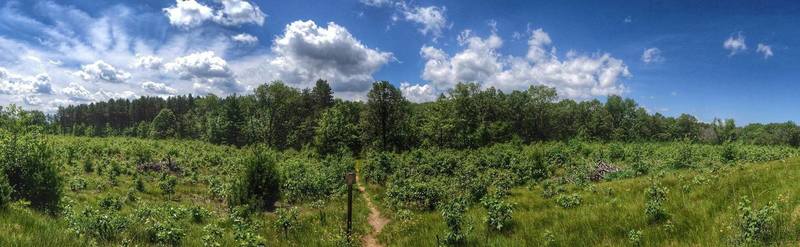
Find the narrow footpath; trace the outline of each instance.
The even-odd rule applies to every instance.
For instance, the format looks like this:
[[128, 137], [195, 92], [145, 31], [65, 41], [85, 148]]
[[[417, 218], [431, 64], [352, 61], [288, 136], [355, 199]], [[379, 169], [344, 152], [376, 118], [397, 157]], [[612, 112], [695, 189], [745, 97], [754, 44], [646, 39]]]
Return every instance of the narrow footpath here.
[[357, 172], [356, 179], [358, 189], [361, 193], [367, 203], [370, 210], [370, 213], [368, 217], [368, 223], [372, 226], [372, 231], [368, 234], [363, 237], [362, 241], [366, 247], [384, 247], [378, 241], [377, 236], [382, 230], [385, 225], [389, 223], [388, 219], [381, 216], [379, 209], [373, 204], [364, 186], [361, 182], [360, 176]]

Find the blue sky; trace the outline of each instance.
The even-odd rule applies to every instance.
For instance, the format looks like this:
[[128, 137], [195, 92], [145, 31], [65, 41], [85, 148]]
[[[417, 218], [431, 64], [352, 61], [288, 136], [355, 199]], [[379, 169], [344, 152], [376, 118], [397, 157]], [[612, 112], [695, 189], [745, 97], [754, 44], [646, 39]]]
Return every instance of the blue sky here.
[[58, 1], [0, 1], [0, 104], [14, 104], [50, 112], [62, 105], [152, 95], [247, 93], [259, 84], [279, 79], [295, 87], [309, 87], [317, 77], [329, 80], [338, 98], [362, 100], [373, 80], [387, 80], [400, 87], [409, 99], [419, 102], [429, 100], [461, 81], [474, 81], [508, 91], [540, 84], [555, 87], [563, 98], [586, 100], [616, 93], [634, 99], [649, 110], [671, 116], [689, 112], [704, 121], [720, 118], [734, 118], [740, 123], [800, 121], [797, 96], [800, 65], [791, 61], [800, 55], [793, 46], [800, 43], [796, 26], [800, 21], [800, 4], [790, 1], [411, 1], [385, 0], [318, 1], [224, 0], [169, 1], [141, 0], [114, 1], [70, 0]]

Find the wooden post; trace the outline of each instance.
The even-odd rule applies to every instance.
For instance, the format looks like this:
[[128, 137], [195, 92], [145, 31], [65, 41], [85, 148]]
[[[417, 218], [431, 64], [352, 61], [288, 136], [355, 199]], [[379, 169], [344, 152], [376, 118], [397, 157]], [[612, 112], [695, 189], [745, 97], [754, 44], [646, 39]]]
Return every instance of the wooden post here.
[[345, 179], [347, 184], [348, 195], [347, 212], [346, 224], [347, 228], [347, 236], [349, 240], [352, 232], [352, 198], [353, 200], [352, 191], [353, 184], [355, 181], [355, 174], [352, 172], [350, 172], [345, 175]]

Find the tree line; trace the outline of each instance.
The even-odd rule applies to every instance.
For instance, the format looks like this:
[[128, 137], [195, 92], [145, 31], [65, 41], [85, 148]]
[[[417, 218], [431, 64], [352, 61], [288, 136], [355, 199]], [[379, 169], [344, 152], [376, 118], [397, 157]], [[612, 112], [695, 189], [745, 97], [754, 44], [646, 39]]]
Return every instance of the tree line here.
[[578, 139], [596, 141], [689, 141], [703, 143], [721, 143], [731, 141], [768, 145], [800, 145], [800, 128], [794, 122], [749, 125], [739, 128], [732, 119], [703, 122], [688, 114], [670, 117], [657, 113], [652, 114], [632, 100], [615, 95], [608, 96], [604, 103], [599, 100], [578, 101], [559, 98], [554, 88], [533, 85], [527, 90], [507, 93], [493, 88], [484, 89], [477, 83], [460, 83], [433, 102], [417, 103], [409, 102], [397, 87], [385, 81], [374, 82], [365, 102], [334, 99], [330, 84], [320, 79], [312, 89], [297, 89], [278, 81], [258, 86], [252, 94], [221, 97], [213, 95], [202, 96], [144, 97], [136, 99], [112, 99], [107, 101], [61, 107], [55, 114], [47, 116], [40, 112], [30, 112], [32, 124], [44, 126], [49, 133], [85, 136], [122, 136], [160, 138], [201, 139], [213, 143], [239, 146], [262, 144], [278, 149], [313, 147], [325, 153], [336, 152], [343, 148], [357, 153], [364, 148], [398, 151], [419, 147], [436, 147], [460, 149], [481, 147], [497, 143], [512, 142], [529, 143], [541, 141]]

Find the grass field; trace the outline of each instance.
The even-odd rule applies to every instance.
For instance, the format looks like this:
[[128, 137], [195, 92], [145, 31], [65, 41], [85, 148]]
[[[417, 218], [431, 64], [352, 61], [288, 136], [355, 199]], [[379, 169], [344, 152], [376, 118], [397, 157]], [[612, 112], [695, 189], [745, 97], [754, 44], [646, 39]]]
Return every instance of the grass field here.
[[[396, 171], [390, 179], [402, 179], [405, 172], [438, 186], [447, 187], [447, 177], [461, 176], [440, 168], [449, 164], [483, 164], [481, 160], [494, 160], [489, 170], [463, 174], [480, 176], [504, 174], [502, 169], [523, 169], [500, 165], [504, 160], [517, 162], [513, 155], [553, 154], [557, 157], [568, 154], [562, 165], [552, 166], [544, 179], [515, 183], [503, 200], [512, 204], [511, 221], [499, 231], [489, 230], [486, 222], [487, 210], [478, 203], [469, 204], [461, 224], [467, 239], [456, 245], [479, 246], [693, 246], [748, 245], [797, 245], [800, 232], [800, 160], [795, 149], [778, 147], [693, 145], [686, 153], [681, 143], [619, 144], [586, 143], [544, 143], [521, 148], [505, 145], [460, 153], [445, 150], [406, 153], [407, 159], [398, 159]], [[327, 194], [320, 194], [326, 181], [343, 184], [328, 166], [362, 167], [369, 161], [350, 158], [330, 160], [305, 151], [286, 151], [277, 154], [283, 181], [284, 197], [275, 205], [282, 209], [297, 208], [298, 216], [285, 232], [279, 224], [285, 215], [277, 212], [260, 212], [242, 215], [227, 205], [225, 197], [241, 169], [239, 165], [250, 150], [220, 146], [194, 141], [160, 141], [129, 138], [85, 138], [48, 136], [46, 141], [54, 150], [53, 158], [64, 181], [63, 211], [55, 216], [29, 208], [24, 201], [15, 202], [0, 213], [0, 246], [164, 246], [340, 246], [347, 245], [344, 236], [345, 192], [336, 189]], [[442, 243], [447, 230], [439, 205], [435, 209], [409, 210], [393, 204], [388, 184], [365, 183], [367, 194], [390, 221], [377, 237], [384, 246], [432, 246]], [[586, 177], [582, 165], [594, 159], [610, 160], [621, 167], [621, 175], [598, 182], [569, 179]], [[370, 209], [359, 191], [354, 189], [354, 246], [373, 229], [367, 220]], [[646, 190], [659, 187], [667, 192], [660, 206], [667, 216], [657, 222], [648, 218]], [[175, 160], [181, 167], [181, 173], [140, 171], [141, 164], [166, 159]], [[649, 172], [644, 176], [635, 174], [641, 153], [645, 153]], [[170, 176], [177, 176], [174, 194], [165, 193], [163, 185]], [[546, 192], [547, 181], [561, 181], [557, 193]], [[692, 161], [692, 165], [675, 168], [675, 158]], [[535, 168], [545, 163], [519, 161], [518, 165]], [[449, 169], [474, 169], [457, 165]], [[740, 205], [747, 197], [752, 203]], [[498, 184], [489, 183], [493, 191]], [[756, 229], [749, 232], [743, 225]]]
[[[800, 230], [800, 185], [796, 182], [800, 177], [800, 159], [794, 159], [727, 167], [716, 170], [682, 170], [654, 178], [644, 177], [599, 183], [583, 187], [572, 187], [566, 192], [580, 194], [581, 204], [573, 208], [562, 208], [552, 199], [543, 199], [541, 186], [513, 189], [509, 198], [514, 205], [512, 225], [505, 231], [497, 233], [488, 231], [483, 221], [486, 213], [482, 207], [472, 207], [467, 211], [466, 220], [471, 227], [466, 244], [472, 246], [620, 246], [631, 245], [654, 246], [719, 246], [736, 244], [738, 216], [737, 205], [743, 196], [747, 196], [757, 208], [769, 202], [777, 202], [778, 210], [772, 243], [776, 245], [797, 246]], [[441, 238], [446, 229], [439, 212], [418, 213], [404, 223], [394, 223], [389, 225], [379, 237], [387, 246], [431, 246], [436, 244], [437, 236]], [[669, 219], [664, 222], [652, 224], [647, 221], [644, 208], [645, 200], [644, 192], [651, 183], [651, 178], [656, 180], [669, 190], [665, 206]], [[636, 242], [629, 237], [632, 231], [640, 231], [640, 242]], [[371, 190], [378, 195], [381, 189], [374, 186]]]

